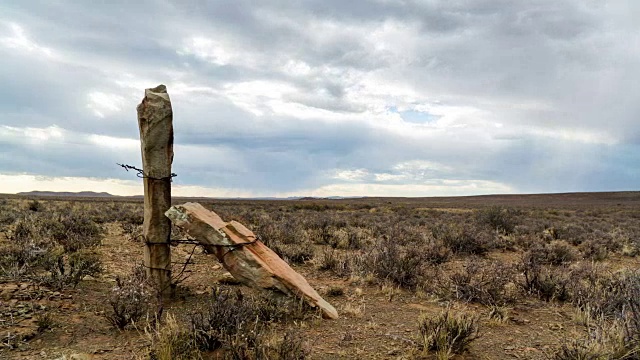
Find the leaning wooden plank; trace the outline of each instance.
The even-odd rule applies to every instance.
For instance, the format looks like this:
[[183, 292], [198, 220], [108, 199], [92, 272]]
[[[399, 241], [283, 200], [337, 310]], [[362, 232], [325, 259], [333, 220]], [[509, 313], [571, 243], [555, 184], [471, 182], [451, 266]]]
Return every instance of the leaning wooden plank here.
[[189, 235], [198, 241], [210, 251], [215, 254], [218, 259], [231, 274], [245, 285], [257, 288], [278, 290], [284, 293], [301, 297], [311, 305], [320, 308], [324, 317], [334, 319], [339, 317], [334, 307], [323, 299], [309, 284], [306, 279], [295, 271], [274, 252], [256, 238], [255, 234], [238, 222], [224, 222], [215, 212], [208, 210], [198, 203], [186, 203], [172, 207], [164, 214], [177, 226], [183, 229]]

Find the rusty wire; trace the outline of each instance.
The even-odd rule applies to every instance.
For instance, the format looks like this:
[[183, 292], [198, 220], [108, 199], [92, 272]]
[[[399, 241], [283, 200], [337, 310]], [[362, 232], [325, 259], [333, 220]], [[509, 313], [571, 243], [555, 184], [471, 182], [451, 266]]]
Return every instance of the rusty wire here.
[[172, 178], [177, 176], [177, 174], [176, 173], [172, 173], [168, 176], [159, 178], [149, 176], [149, 175], [145, 174], [143, 170], [139, 168], [126, 164], [115, 163], [125, 169], [128, 173], [129, 170], [133, 170], [137, 172], [136, 176], [140, 178], [145, 178], [155, 180], [168, 180], [172, 181]]

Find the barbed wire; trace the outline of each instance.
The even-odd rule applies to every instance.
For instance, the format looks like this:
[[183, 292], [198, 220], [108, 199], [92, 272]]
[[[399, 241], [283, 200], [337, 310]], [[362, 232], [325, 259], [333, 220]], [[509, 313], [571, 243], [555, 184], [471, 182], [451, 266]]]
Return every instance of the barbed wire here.
[[[203, 244], [197, 240], [189, 239], [170, 239], [166, 243], [170, 245], [189, 244], [204, 246], [225, 247], [238, 248], [256, 243], [257, 241], [261, 240], [260, 236], [256, 235], [254, 240], [247, 242], [241, 243], [237, 243], [225, 245], [211, 244]], [[141, 239], [143, 244], [147, 245], [148, 244], [166, 244], [164, 243], [153, 243], [146, 241], [144, 234], [139, 234], [133, 239]]]
[[139, 178], [145, 178], [155, 180], [168, 180], [172, 181], [172, 178], [177, 176], [177, 174], [176, 173], [172, 173], [168, 176], [159, 178], [149, 176], [143, 172], [145, 171], [141, 169], [127, 164], [123, 164], [117, 163], [116, 164], [123, 168], [128, 172], [130, 170], [134, 170], [137, 172], [136, 175]]

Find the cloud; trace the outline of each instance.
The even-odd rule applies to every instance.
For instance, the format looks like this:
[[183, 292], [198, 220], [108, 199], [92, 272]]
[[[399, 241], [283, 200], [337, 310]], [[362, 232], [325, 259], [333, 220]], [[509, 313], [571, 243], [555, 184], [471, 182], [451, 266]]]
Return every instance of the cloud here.
[[638, 5], [614, 1], [546, 0], [526, 3], [497, 0], [413, 1], [375, 1], [235, 2], [143, 1], [133, 3], [121, 1], [96, 4], [72, 2], [16, 2], [0, 5], [0, 144], [0, 174], [7, 176], [46, 176], [61, 184], [71, 177], [123, 182], [130, 178], [114, 162], [139, 164], [138, 133], [135, 108], [145, 88], [166, 83], [174, 106], [176, 185], [192, 192], [267, 196], [273, 194], [386, 195], [462, 194], [500, 192], [619, 190], [636, 188], [640, 129], [637, 80], [640, 75], [640, 33], [632, 14]]

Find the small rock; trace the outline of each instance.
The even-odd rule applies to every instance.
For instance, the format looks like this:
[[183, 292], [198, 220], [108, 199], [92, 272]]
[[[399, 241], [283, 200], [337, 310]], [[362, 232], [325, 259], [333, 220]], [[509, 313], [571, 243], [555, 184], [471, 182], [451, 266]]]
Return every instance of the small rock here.
[[85, 353], [75, 353], [77, 354], [73, 354], [70, 356], [70, 360], [91, 360], [93, 359], [93, 355]]
[[225, 273], [217, 280], [219, 284], [233, 285], [237, 285], [241, 283], [236, 279], [229, 273]]

